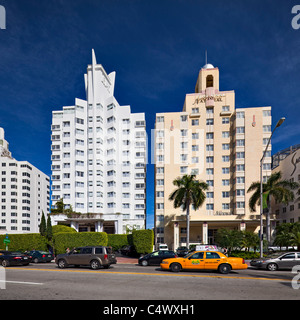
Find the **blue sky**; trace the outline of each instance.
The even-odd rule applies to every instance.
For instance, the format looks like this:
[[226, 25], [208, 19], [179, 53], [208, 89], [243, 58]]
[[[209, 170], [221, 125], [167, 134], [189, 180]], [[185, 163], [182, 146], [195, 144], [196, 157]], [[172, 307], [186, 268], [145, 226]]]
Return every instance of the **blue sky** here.
[[[291, 25], [292, 16], [291, 9], [300, 1], [284, 0], [214, 0], [210, 1], [200, 0], [100, 0], [0, 0], [0, 4], [6, 8], [7, 30], [0, 30], [0, 126], [4, 128], [13, 156], [18, 160], [27, 160], [47, 174], [51, 176], [50, 147], [51, 112], [73, 104], [75, 97], [85, 99], [83, 75], [86, 71], [87, 64], [91, 63], [91, 49], [95, 49], [98, 63], [102, 64], [108, 73], [117, 71], [115, 95], [120, 105], [131, 105], [132, 112], [146, 112], [148, 136], [154, 126], [155, 112], [182, 111], [185, 94], [194, 92], [198, 72], [205, 62], [205, 50], [208, 50], [208, 61], [220, 69], [220, 90], [236, 90], [236, 107], [272, 106], [273, 124], [283, 115], [287, 119], [273, 137], [273, 153], [294, 144], [300, 143], [299, 109], [300, 105], [300, 30], [294, 30]], [[153, 226], [154, 165], [148, 165], [147, 200], [148, 228]]]

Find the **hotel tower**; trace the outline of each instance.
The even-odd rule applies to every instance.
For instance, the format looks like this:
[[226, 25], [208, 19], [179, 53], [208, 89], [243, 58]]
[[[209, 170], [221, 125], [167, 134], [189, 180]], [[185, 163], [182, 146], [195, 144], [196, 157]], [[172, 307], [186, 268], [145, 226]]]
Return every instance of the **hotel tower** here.
[[94, 49], [92, 55], [92, 64], [88, 65], [85, 80], [86, 100], [76, 99], [74, 106], [63, 107], [61, 111], [52, 111], [52, 201], [53, 205], [62, 198], [66, 209], [72, 208], [76, 212], [83, 215], [64, 216], [52, 215], [53, 223], [64, 223], [73, 227], [78, 231], [102, 231], [121, 234], [129, 230], [145, 228], [146, 146], [145, 113], [131, 113], [130, 105], [120, 106], [114, 96], [115, 78], [115, 72], [107, 74], [102, 65], [97, 64]]
[[[223, 228], [258, 231], [260, 222], [259, 207], [256, 212], [250, 212], [248, 205], [251, 194], [246, 193], [251, 183], [260, 179], [260, 161], [264, 149], [271, 134], [271, 107], [235, 108], [235, 91], [219, 91], [219, 69], [210, 64], [206, 64], [199, 72], [194, 93], [186, 95], [182, 112], [160, 113], [156, 114], [155, 133], [155, 237], [156, 243], [166, 243], [175, 250], [178, 246], [186, 244], [186, 214], [179, 208], [174, 210], [173, 203], [168, 200], [170, 194], [176, 188], [173, 184], [173, 180], [186, 174], [194, 174], [198, 179], [206, 182], [210, 188], [206, 191], [206, 199], [201, 208], [195, 211], [191, 207], [190, 214], [190, 243], [214, 244], [217, 230]], [[271, 175], [271, 146], [270, 144], [263, 166], [263, 180]]]

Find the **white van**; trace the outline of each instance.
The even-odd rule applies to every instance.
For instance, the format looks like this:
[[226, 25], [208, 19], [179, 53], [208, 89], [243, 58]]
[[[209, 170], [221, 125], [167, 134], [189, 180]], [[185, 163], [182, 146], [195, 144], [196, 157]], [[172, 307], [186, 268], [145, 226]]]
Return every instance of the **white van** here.
[[169, 250], [167, 244], [157, 244], [157, 250], [162, 251], [164, 251]]

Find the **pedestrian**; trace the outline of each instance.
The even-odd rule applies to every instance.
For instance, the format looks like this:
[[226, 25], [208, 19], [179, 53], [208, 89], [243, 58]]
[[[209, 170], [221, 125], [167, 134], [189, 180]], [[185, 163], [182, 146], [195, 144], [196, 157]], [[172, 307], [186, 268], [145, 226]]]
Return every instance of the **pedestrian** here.
[[225, 254], [227, 257], [228, 250], [225, 246], [223, 249], [224, 256]]
[[70, 249], [68, 248], [66, 248], [66, 252], [67, 254], [70, 253]]

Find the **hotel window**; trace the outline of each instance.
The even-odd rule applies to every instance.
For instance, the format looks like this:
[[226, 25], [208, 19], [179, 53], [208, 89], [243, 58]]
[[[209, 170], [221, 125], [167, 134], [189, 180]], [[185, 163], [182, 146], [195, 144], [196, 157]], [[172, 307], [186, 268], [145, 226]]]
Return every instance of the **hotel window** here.
[[243, 189], [237, 189], [236, 191], [236, 195], [239, 196], [244, 196], [245, 194], [245, 190]]
[[192, 139], [199, 139], [199, 133], [192, 133]]
[[263, 110], [263, 117], [266, 117], [271, 116], [271, 110]]
[[157, 185], [162, 186], [164, 185], [164, 179], [158, 179], [157, 181]]
[[236, 154], [236, 158], [239, 159], [244, 159], [245, 157], [245, 152], [237, 152]]
[[223, 131], [222, 134], [222, 138], [229, 138], [230, 136], [230, 135], [229, 131]]
[[245, 118], [245, 113], [243, 112], [236, 112], [236, 118]]
[[225, 186], [229, 186], [230, 184], [230, 180], [228, 179], [223, 179], [222, 181], [222, 185]]
[[214, 185], [214, 180], [207, 180], [206, 182], [209, 187], [211, 186], [212, 188]]
[[210, 115], [214, 113], [214, 111], [213, 107], [207, 107], [206, 110], [206, 114], [210, 114]]
[[245, 146], [245, 140], [243, 139], [240, 139], [236, 140], [236, 146]]
[[222, 106], [222, 112], [226, 112], [230, 111], [230, 106]]
[[230, 144], [222, 144], [222, 150], [229, 150], [230, 148]]
[[184, 137], [182, 136], [187, 136], [187, 134], [188, 130], [184, 129], [181, 129], [181, 136]]
[[237, 127], [236, 130], [237, 135], [239, 133], [240, 134], [244, 134], [245, 132], [245, 127]]
[[214, 161], [214, 157], [213, 156], [209, 156], [207, 157], [206, 158], [206, 163], [213, 163]]
[[214, 151], [214, 145], [210, 144], [208, 145], [206, 145], [206, 151]]
[[227, 210], [230, 209], [230, 204], [228, 203], [222, 203], [222, 208], [223, 210]]
[[192, 122], [192, 126], [200, 125], [199, 124], [199, 119], [193, 119]]
[[157, 197], [164, 197], [164, 191], [157, 191], [156, 194]]
[[212, 75], [208, 75], [206, 78], [206, 88], [211, 87], [213, 87], [214, 83], [213, 82], [213, 76]]
[[230, 192], [228, 191], [223, 191], [222, 193], [222, 197], [225, 198], [229, 198], [230, 196]]
[[157, 118], [157, 122], [164, 122], [164, 116], [158, 116]]
[[181, 121], [183, 122], [187, 121], [187, 115], [184, 115], [180, 116]]
[[199, 108], [192, 108], [192, 114], [196, 114], [199, 113]]
[[214, 210], [214, 204], [206, 204], [206, 210]]
[[222, 124], [229, 124], [230, 120], [230, 118], [228, 117], [223, 117], [222, 120]]
[[191, 175], [198, 175], [199, 173], [199, 169], [192, 169], [191, 171]]
[[236, 171], [245, 171], [245, 165], [243, 164], [238, 164], [236, 167]]
[[236, 183], [245, 183], [245, 177], [236, 177]]
[[222, 161], [225, 162], [229, 162], [230, 160], [230, 156], [226, 155], [228, 156], [222, 156]]
[[159, 162], [163, 162], [164, 160], [164, 155], [158, 155], [157, 158], [158, 163]]
[[157, 209], [164, 209], [164, 203], [157, 203], [156, 205]]
[[267, 164], [263, 164], [263, 170], [271, 170], [271, 163], [265, 163]]
[[214, 192], [207, 192], [206, 195], [207, 198], [213, 198], [214, 196]]
[[206, 133], [206, 139], [213, 139], [214, 138], [214, 134], [212, 133]]
[[181, 142], [181, 147], [182, 149], [186, 149], [188, 147], [188, 143], [186, 142]]
[[212, 168], [207, 168], [206, 170], [206, 174], [209, 175], [213, 175], [214, 173], [214, 169]]
[[129, 209], [130, 208], [130, 204], [128, 203], [123, 203], [122, 206], [123, 209]]
[[198, 163], [199, 162], [199, 158], [197, 157], [192, 157], [192, 163]]
[[199, 151], [199, 146], [197, 145], [192, 145], [192, 151]]
[[263, 132], [271, 132], [271, 125], [263, 125]]
[[236, 208], [245, 208], [245, 202], [236, 202]]
[[163, 174], [164, 172], [164, 167], [157, 167], [156, 169], [157, 173]]
[[214, 119], [212, 118], [208, 118], [210, 119], [206, 119], [206, 125], [213, 125], [214, 123]]
[[222, 170], [222, 174], [229, 174], [230, 173], [230, 169], [226, 167], [223, 167]]
[[180, 167], [180, 173], [183, 173], [181, 174], [187, 173], [188, 169], [188, 167], [184, 166], [185, 167]]

